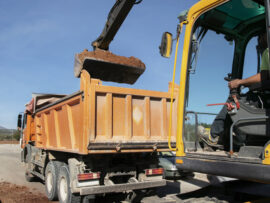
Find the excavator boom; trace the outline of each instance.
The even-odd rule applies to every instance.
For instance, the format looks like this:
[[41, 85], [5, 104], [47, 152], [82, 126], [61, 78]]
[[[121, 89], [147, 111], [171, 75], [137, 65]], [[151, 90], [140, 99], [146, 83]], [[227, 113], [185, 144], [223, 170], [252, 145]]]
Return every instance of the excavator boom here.
[[136, 0], [117, 0], [116, 2], [110, 11], [107, 18], [107, 21], [100, 36], [94, 41], [92, 43], [94, 50], [97, 48], [105, 50], [109, 50], [109, 45], [114, 38], [114, 37], [130, 11], [135, 3], [136, 3]]
[[90, 73], [91, 77], [100, 79], [100, 80], [132, 84], [136, 82], [136, 81], [145, 70], [145, 64], [137, 58], [133, 57], [129, 57], [118, 56], [108, 51], [111, 42], [133, 6], [133, 5], [141, 2], [143, 0], [117, 0], [116, 2], [109, 12], [105, 26], [101, 34], [92, 44], [94, 51], [88, 53], [88, 49], [83, 52], [75, 55], [74, 74], [76, 77], [80, 77], [82, 69], [86, 70]]

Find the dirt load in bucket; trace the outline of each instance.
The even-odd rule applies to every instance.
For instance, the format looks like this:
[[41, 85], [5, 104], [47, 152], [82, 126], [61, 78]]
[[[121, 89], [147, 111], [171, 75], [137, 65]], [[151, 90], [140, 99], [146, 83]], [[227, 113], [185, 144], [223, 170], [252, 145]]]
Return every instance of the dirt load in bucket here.
[[145, 69], [145, 64], [139, 59], [132, 56], [130, 57], [119, 56], [112, 53], [112, 52], [99, 49], [98, 49], [94, 51], [88, 51], [86, 48], [84, 51], [79, 54], [79, 58], [82, 62], [85, 58], [90, 57], [98, 59], [99, 59], [113, 63], [120, 64], [128, 66], [137, 67], [141, 67], [139, 68]]
[[105, 51], [100, 49], [96, 49], [95, 51], [89, 51], [86, 49], [80, 53], [75, 55], [74, 73], [76, 77], [79, 77], [82, 69], [87, 70], [90, 74], [92, 78], [100, 79], [106, 81], [111, 81], [115, 82], [133, 84], [145, 70], [145, 64], [139, 59], [132, 56], [130, 57], [119, 56], [114, 54], [109, 51]]

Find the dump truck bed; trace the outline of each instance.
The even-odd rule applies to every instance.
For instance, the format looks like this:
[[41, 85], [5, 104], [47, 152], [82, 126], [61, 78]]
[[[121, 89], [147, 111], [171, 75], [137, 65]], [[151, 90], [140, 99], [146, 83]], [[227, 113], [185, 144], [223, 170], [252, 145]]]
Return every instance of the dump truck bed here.
[[[170, 92], [164, 92], [152, 91], [118, 87], [103, 86], [100, 80], [95, 79], [91, 79], [88, 72], [82, 70], [80, 91], [62, 98], [57, 101], [39, 109], [35, 109], [31, 130], [28, 134], [34, 138], [37, 147], [49, 150], [63, 151], [82, 154], [97, 153], [138, 152], [161, 151], [168, 150], [168, 135], [169, 123], [170, 101]], [[176, 132], [176, 110], [177, 98], [174, 98], [173, 103], [172, 141], [175, 142]]]

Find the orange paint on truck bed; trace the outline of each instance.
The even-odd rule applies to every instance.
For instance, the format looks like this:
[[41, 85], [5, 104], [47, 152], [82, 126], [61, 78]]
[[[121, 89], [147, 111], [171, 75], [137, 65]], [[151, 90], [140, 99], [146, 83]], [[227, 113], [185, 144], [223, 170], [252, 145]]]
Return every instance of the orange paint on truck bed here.
[[[82, 154], [95, 153], [137, 152], [147, 152], [156, 150], [160, 151], [168, 150], [167, 146], [169, 123], [170, 93], [117, 87], [103, 86], [100, 80], [95, 79], [91, 79], [89, 73], [83, 70], [81, 76], [81, 84], [80, 91], [72, 95], [67, 96], [52, 104], [37, 110], [34, 115], [34, 125], [27, 125], [27, 128], [32, 128], [28, 132], [34, 130], [36, 147], [50, 150], [63, 151]], [[173, 112], [172, 139], [175, 143], [176, 131], [176, 117], [177, 100], [175, 97], [173, 106], [174, 110]]]

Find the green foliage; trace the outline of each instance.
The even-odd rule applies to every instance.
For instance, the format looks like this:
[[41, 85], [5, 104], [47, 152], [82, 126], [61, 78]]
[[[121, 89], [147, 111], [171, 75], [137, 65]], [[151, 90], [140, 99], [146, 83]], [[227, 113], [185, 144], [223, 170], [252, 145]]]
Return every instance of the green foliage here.
[[211, 128], [211, 124], [205, 123], [201, 123], [199, 124], [205, 128]]
[[20, 138], [20, 132], [18, 130], [6, 129], [1, 129], [0, 132], [0, 141], [7, 140], [19, 140]]
[[[187, 123], [185, 125], [185, 137], [186, 141], [196, 141], [197, 137], [196, 132], [195, 134], [196, 130], [196, 126], [195, 124]], [[204, 127], [205, 128], [211, 128], [211, 124], [205, 123], [200, 123], [197, 125], [200, 125]]]
[[12, 138], [13, 136], [13, 140], [14, 139], [18, 141], [20, 140], [20, 132], [21, 131], [18, 130], [14, 131]]
[[4, 134], [0, 134], [0, 141], [7, 140], [12, 140], [12, 136], [10, 135]]
[[196, 128], [195, 124], [192, 124], [189, 123], [185, 124], [185, 137], [186, 141], [195, 141], [196, 139], [195, 128]]

